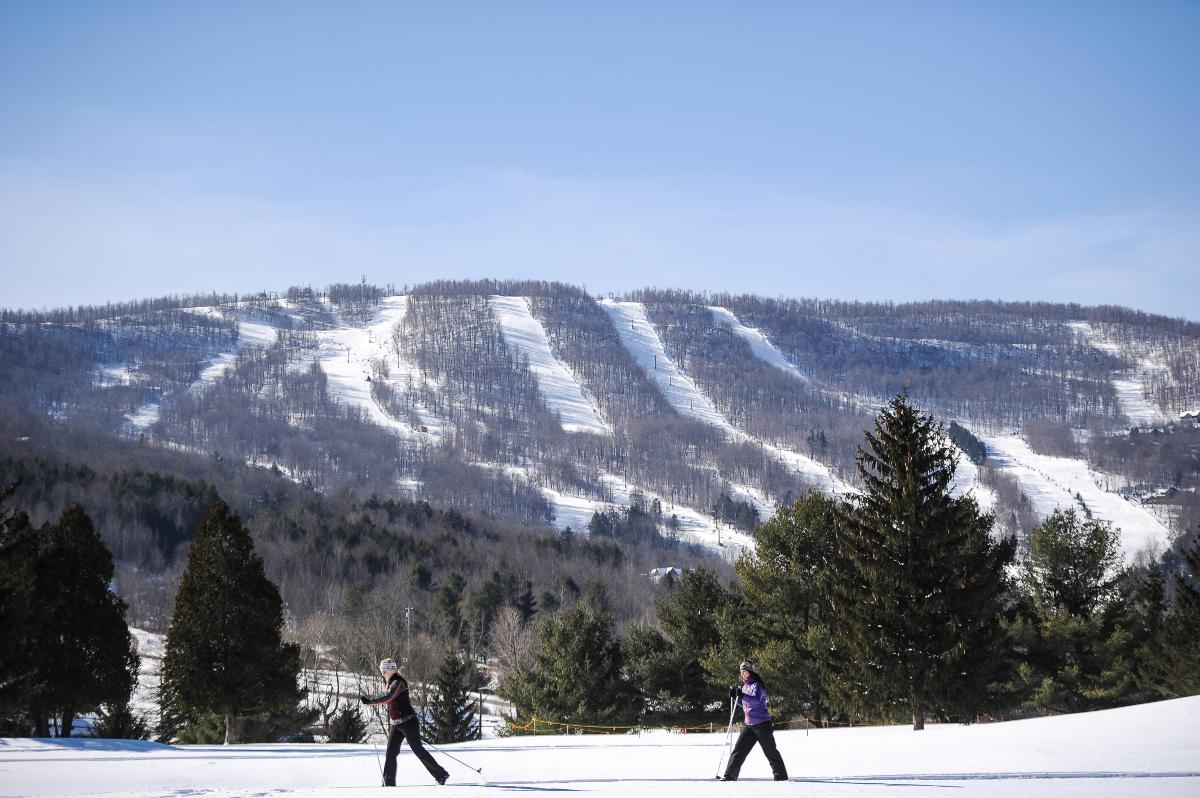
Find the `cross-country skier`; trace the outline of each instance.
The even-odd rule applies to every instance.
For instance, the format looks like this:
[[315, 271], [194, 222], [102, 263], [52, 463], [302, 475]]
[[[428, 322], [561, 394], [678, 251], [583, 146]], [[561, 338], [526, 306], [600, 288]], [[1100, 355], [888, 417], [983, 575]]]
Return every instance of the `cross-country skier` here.
[[445, 784], [449, 774], [434, 759], [421, 743], [418, 721], [410, 700], [407, 681], [399, 674], [396, 662], [389, 658], [381, 661], [378, 668], [387, 685], [386, 693], [376, 697], [360, 696], [361, 703], [372, 706], [386, 703], [391, 726], [388, 738], [383, 776], [384, 786], [395, 786], [396, 760], [403, 741], [407, 739], [413, 752], [439, 784]]
[[744, 713], [745, 725], [735, 744], [722, 781], [737, 781], [743, 763], [756, 742], [760, 744], [770, 764], [776, 781], [784, 781], [788, 779], [785, 765], [774, 740], [772, 719], [767, 709], [768, 700], [764, 684], [750, 661], [743, 661], [740, 665], [741, 687], [730, 687], [730, 699], [738, 699]]

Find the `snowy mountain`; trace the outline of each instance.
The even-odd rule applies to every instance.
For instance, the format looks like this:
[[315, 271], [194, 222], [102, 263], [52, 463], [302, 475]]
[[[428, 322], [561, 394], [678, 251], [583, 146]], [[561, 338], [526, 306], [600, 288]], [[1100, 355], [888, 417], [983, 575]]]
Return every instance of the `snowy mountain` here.
[[358, 285], [250, 297], [185, 298], [38, 313], [3, 312], [0, 328], [0, 365], [5, 406], [158, 447], [233, 459], [327, 491], [338, 487], [490, 513], [528, 524], [585, 530], [595, 512], [643, 508], [663, 535], [735, 555], [748, 541], [748, 526], [715, 509], [734, 506], [763, 520], [781, 503], [809, 489], [842, 495], [855, 490], [854, 452], [878, 407], [900, 390], [943, 419], [956, 421], [986, 447], [987, 459], [975, 465], [964, 458], [956, 486], [996, 513], [999, 530], [1023, 533], [1055, 509], [1073, 507], [1120, 527], [1126, 556], [1166, 546], [1176, 531], [1199, 522], [1200, 432], [1180, 415], [1200, 406], [1200, 325], [1120, 309], [1013, 303], [935, 302], [901, 306], [650, 291], [599, 299], [558, 283], [435, 283], [404, 290]]

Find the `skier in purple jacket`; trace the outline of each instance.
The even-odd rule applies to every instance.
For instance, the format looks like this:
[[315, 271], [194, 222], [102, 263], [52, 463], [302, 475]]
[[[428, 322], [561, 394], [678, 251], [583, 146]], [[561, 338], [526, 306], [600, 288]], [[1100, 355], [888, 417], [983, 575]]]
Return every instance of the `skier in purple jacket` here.
[[788, 780], [786, 767], [774, 741], [772, 719], [767, 708], [768, 700], [764, 685], [752, 662], [744, 661], [740, 665], [741, 687], [730, 687], [730, 699], [738, 699], [744, 713], [745, 725], [735, 744], [722, 781], [737, 781], [743, 763], [756, 742], [760, 744], [769, 762], [776, 782]]

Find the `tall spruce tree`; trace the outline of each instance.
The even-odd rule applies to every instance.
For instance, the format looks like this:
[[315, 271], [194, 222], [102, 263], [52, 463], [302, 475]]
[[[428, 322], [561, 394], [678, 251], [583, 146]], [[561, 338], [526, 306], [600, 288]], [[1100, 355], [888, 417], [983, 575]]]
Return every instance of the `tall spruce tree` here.
[[223, 502], [217, 502], [200, 521], [180, 584], [167, 638], [163, 669], [163, 682], [182, 712], [199, 715], [214, 713], [224, 719], [225, 743], [235, 742], [235, 718], [241, 714], [260, 713], [279, 706], [295, 707], [301, 695], [296, 681], [300, 669], [299, 646], [282, 641], [283, 613], [279, 589], [267, 578], [248, 531]]
[[938, 421], [916, 410], [902, 393], [881, 410], [856, 459], [864, 490], [839, 509], [837, 529], [838, 565], [831, 573], [829, 596], [832, 608], [830, 692], [848, 710], [887, 717], [910, 712], [915, 730], [923, 729], [926, 715], [969, 722], [988, 702], [1004, 643], [998, 620], [1005, 588], [1004, 569], [1015, 553], [1015, 540], [992, 541], [992, 516], [980, 514], [974, 498], [950, 493], [957, 459]]
[[0, 679], [13, 687], [2, 700], [11, 707], [18, 707], [39, 736], [49, 736], [49, 715], [58, 718], [58, 734], [69, 737], [76, 716], [108, 704], [125, 705], [136, 681], [138, 662], [124, 617], [125, 604], [110, 588], [114, 570], [113, 559], [85, 511], [76, 503], [67, 508], [56, 523], [34, 529], [22, 512], [5, 519], [0, 532], [0, 627], [4, 634], [4, 654], [0, 656]]
[[479, 733], [474, 701], [469, 692], [479, 683], [480, 676], [476, 667], [454, 650], [450, 650], [443, 659], [436, 675], [436, 694], [430, 706], [430, 737], [434, 743], [450, 743], [478, 739]]

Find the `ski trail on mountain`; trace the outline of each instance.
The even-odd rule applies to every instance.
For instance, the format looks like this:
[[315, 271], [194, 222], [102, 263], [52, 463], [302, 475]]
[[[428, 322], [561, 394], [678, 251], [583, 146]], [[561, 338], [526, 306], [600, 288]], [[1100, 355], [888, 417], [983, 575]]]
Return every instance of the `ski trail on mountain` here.
[[[275, 345], [279, 332], [271, 325], [238, 320], [238, 338], [231, 350], [217, 354], [185, 391], [190, 394], [198, 393], [215, 383], [235, 364], [238, 357], [244, 350], [252, 348], [267, 349]], [[145, 403], [124, 416], [127, 421], [126, 427], [130, 432], [142, 433], [159, 420], [163, 400]], [[188, 312], [202, 314], [218, 313], [224, 316], [223, 311], [212, 308], [199, 307], [184, 309]]]
[[598, 406], [588, 395], [569, 367], [553, 355], [544, 327], [532, 314], [525, 297], [491, 296], [489, 302], [493, 317], [501, 329], [506, 346], [511, 354], [521, 355], [526, 359], [530, 372], [534, 374], [547, 407], [560, 415], [562, 428], [569, 432], [585, 432], [603, 435], [612, 435], [612, 428], [604, 419]]
[[[388, 363], [390, 384], [402, 390], [409, 374], [402, 364], [398, 364], [392, 342], [393, 332], [407, 312], [408, 296], [395, 296], [382, 299], [370, 324], [364, 327], [343, 326], [335, 329], [317, 331], [319, 363], [328, 380], [327, 391], [337, 401], [360, 409], [371, 423], [389, 430], [405, 439], [412, 439], [421, 434], [410, 424], [394, 417], [378, 404], [372, 392], [370, 379], [376, 362], [382, 360]], [[422, 422], [429, 434], [435, 438], [441, 435], [441, 421], [430, 415], [423, 414]]]
[[1153, 373], [1165, 371], [1164, 366], [1153, 358], [1143, 354], [1140, 358], [1136, 352], [1130, 352], [1095, 329], [1088, 321], [1076, 321], [1066, 324], [1093, 348], [1122, 357], [1133, 357], [1136, 363], [1132, 375], [1114, 373], [1110, 379], [1121, 411], [1132, 425], [1142, 427], [1152, 427], [1166, 423], [1167, 419], [1160, 409], [1146, 398], [1146, 379]]
[[680, 414], [720, 428], [732, 438], [740, 434], [721, 414], [688, 376], [668, 356], [657, 330], [647, 318], [644, 305], [636, 302], [620, 302], [605, 298], [599, 303], [610, 317], [623, 344], [646, 375], [654, 381], [673, 408]]
[[1131, 562], [1140, 551], [1149, 547], [1163, 549], [1169, 544], [1173, 534], [1150, 510], [1133, 503], [1116, 493], [1106, 491], [1100, 483], [1104, 476], [1090, 470], [1084, 462], [1078, 459], [1054, 457], [1038, 454], [1017, 434], [989, 435], [976, 433], [986, 446], [993, 465], [1016, 480], [1032, 504], [1036, 514], [1043, 519], [1051, 515], [1055, 509], [1084, 511], [1076, 497], [1076, 493], [1095, 518], [1110, 522], [1120, 530], [1120, 544], [1125, 560]]
[[810, 382], [809, 377], [803, 373], [784, 356], [761, 330], [743, 325], [733, 311], [717, 306], [707, 306], [718, 322], [728, 324], [733, 332], [745, 341], [758, 359], [804, 382]]
[[753, 437], [735, 428], [715, 407], [697, 386], [668, 356], [657, 330], [647, 317], [643, 303], [602, 299], [600, 305], [610, 317], [623, 344], [640, 367], [658, 386], [673, 408], [682, 415], [693, 418], [721, 429], [732, 440], [760, 445], [797, 474], [812, 480], [825, 492], [837, 495], [852, 493], [853, 489], [833, 474], [828, 467], [802, 454]]

